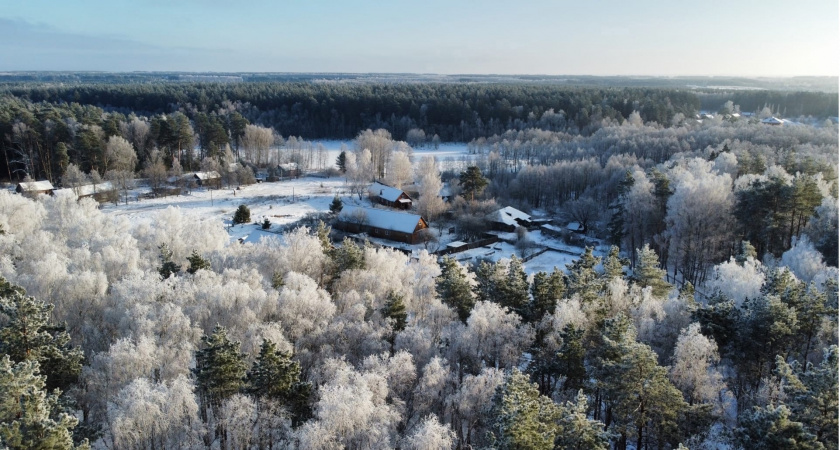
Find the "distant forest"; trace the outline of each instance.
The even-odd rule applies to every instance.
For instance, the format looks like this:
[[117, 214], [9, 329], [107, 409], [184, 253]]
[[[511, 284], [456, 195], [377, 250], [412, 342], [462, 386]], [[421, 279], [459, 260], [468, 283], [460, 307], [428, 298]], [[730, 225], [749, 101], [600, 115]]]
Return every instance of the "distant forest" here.
[[[386, 81], [342, 82], [328, 79], [254, 82], [183, 82], [179, 79], [240, 79], [239, 75], [173, 75], [169, 78], [142, 77], [130, 74], [123, 76], [135, 83], [127, 84], [114, 74], [83, 83], [68, 77], [66, 84], [58, 73], [50, 78], [9, 82], [8, 77], [0, 77], [0, 120], [0, 178], [19, 179], [22, 172], [55, 180], [70, 161], [87, 170], [104, 167], [98, 161], [109, 137], [119, 134], [127, 136], [141, 121], [150, 131], [143, 142], [134, 142], [141, 166], [151, 147], [191, 157], [185, 150], [197, 145], [205, 156], [219, 156], [227, 144], [237, 150], [248, 123], [269, 127], [282, 136], [295, 136], [307, 139], [351, 139], [364, 129], [386, 129], [396, 140], [407, 140], [410, 129], [422, 129], [428, 141], [467, 141], [499, 135], [512, 130], [536, 129], [588, 137], [605, 126], [626, 121], [635, 111], [645, 123], [669, 127], [702, 111], [721, 111], [725, 104], [740, 106], [740, 111], [772, 113], [785, 116], [821, 119], [838, 116], [838, 95], [813, 91], [707, 90], [643, 87], [576, 87], [535, 81], [498, 83], [404, 82]], [[189, 168], [192, 161], [180, 161]]]

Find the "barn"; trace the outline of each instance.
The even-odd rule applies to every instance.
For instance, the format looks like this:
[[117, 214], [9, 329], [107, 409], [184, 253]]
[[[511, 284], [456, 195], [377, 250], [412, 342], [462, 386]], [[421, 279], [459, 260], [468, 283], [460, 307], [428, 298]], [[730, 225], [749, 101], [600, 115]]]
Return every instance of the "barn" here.
[[35, 197], [41, 194], [52, 195], [54, 190], [54, 188], [50, 181], [46, 180], [40, 180], [42, 181], [21, 182], [16, 185], [16, 192], [25, 196], [31, 197]]
[[356, 233], [364, 232], [371, 236], [411, 244], [421, 243], [420, 230], [428, 228], [428, 224], [422, 217], [418, 215], [381, 209], [359, 207], [346, 204], [336, 219], [335, 228], [341, 230]]
[[58, 189], [54, 191], [55, 195], [65, 195], [75, 197], [80, 199], [91, 197], [100, 202], [104, 202], [112, 200], [116, 194], [116, 189], [110, 181], [106, 181], [98, 184], [89, 184], [68, 188]]
[[410, 209], [412, 205], [412, 200], [404, 191], [375, 181], [368, 189], [368, 192], [371, 199], [386, 206], [402, 209]]

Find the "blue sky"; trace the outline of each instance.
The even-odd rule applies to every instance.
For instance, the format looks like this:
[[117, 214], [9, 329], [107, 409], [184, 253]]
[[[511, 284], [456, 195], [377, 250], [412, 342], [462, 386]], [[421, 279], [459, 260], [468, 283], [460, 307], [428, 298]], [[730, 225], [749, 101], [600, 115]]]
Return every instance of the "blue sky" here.
[[731, 75], [754, 76], [833, 75], [840, 73], [840, 18], [837, 0], [691, 1], [566, 1], [424, 0], [420, 1], [186, 0], [76, 0], [72, 1], [0, 0], [0, 70], [205, 71], [232, 72], [371, 72], [630, 75]]

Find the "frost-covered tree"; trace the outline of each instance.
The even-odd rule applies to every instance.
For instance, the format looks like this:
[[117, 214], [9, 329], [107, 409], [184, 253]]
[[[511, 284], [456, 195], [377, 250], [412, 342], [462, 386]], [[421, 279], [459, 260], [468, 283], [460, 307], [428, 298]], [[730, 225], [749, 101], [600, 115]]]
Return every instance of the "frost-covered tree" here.
[[415, 430], [408, 436], [404, 440], [404, 448], [411, 450], [449, 450], [453, 448], [455, 444], [455, 433], [448, 425], [440, 423], [437, 417], [433, 415], [430, 415], [425, 417]]
[[[32, 360], [14, 363], [7, 354], [0, 359], [0, 445], [10, 449], [19, 450], [36, 448], [53, 449], [75, 449], [72, 432], [78, 423], [78, 419], [62, 410], [56, 394], [47, 394], [44, 377], [39, 374], [39, 364]], [[88, 447], [85, 442], [80, 448]]]
[[494, 420], [492, 431], [494, 439], [493, 447], [501, 449], [555, 449], [555, 439], [559, 430], [557, 423], [562, 415], [562, 411], [550, 398], [540, 395], [536, 385], [532, 384], [527, 376], [515, 369], [505, 379], [504, 383], [499, 389], [494, 399], [494, 407], [493, 412]]
[[722, 376], [715, 366], [720, 360], [715, 343], [701, 334], [699, 323], [694, 323], [681, 332], [676, 344], [673, 357], [673, 364], [670, 369], [670, 377], [676, 387], [682, 391], [690, 406], [699, 403], [712, 403], [718, 400], [724, 387], [722, 380]]
[[642, 287], [651, 287], [653, 295], [658, 298], [665, 298], [674, 287], [666, 281], [666, 271], [660, 267], [659, 259], [654, 250], [650, 248], [647, 243], [643, 248], [637, 251], [639, 258], [639, 262], [633, 273], [633, 279]]
[[731, 187], [732, 181], [728, 174], [718, 174], [710, 169], [712, 164], [698, 158], [686, 162], [685, 166], [676, 166], [671, 172], [675, 193], [667, 200], [666, 235], [669, 241], [669, 262], [673, 261], [683, 280], [696, 284], [705, 279], [707, 269], [727, 253], [733, 239], [733, 212], [734, 200]]
[[386, 165], [384, 182], [398, 189], [402, 189], [403, 185], [412, 179], [412, 169], [411, 162], [407, 154], [401, 151], [397, 151], [392, 153]]
[[0, 352], [10, 357], [13, 362], [35, 361], [39, 364], [38, 369], [45, 377], [46, 388], [50, 390], [56, 389], [67, 390], [80, 376], [83, 356], [81, 350], [70, 345], [70, 337], [62, 326], [50, 325], [50, 317], [53, 307], [25, 294], [23, 290], [0, 277], [0, 316], [3, 320], [0, 326]]

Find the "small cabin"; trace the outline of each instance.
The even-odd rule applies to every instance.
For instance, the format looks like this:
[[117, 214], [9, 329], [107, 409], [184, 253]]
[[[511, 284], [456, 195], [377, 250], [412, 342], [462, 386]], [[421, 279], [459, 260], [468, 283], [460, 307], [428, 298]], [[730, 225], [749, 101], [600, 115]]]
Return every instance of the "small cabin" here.
[[277, 177], [282, 178], [296, 178], [300, 177], [302, 173], [298, 164], [294, 162], [288, 162], [290, 163], [281, 164], [277, 165], [276, 170]]
[[335, 228], [352, 233], [366, 233], [371, 236], [411, 244], [416, 244], [421, 242], [420, 230], [428, 228], [428, 223], [419, 215], [382, 209], [358, 207], [346, 204], [337, 217]]
[[41, 194], [48, 195], [53, 195], [54, 188], [50, 181], [46, 180], [42, 180], [40, 181], [22, 182], [18, 183], [15, 190], [20, 194], [29, 197], [36, 197]]
[[406, 210], [411, 208], [412, 204], [412, 199], [402, 190], [377, 182], [374, 182], [368, 189], [369, 197], [374, 201], [386, 206]]
[[106, 181], [98, 184], [90, 184], [54, 190], [55, 195], [64, 195], [74, 197], [78, 199], [85, 198], [92, 198], [101, 203], [113, 200], [117, 194], [116, 189], [110, 181]]
[[203, 187], [208, 187], [217, 188], [217, 189], [221, 187], [221, 175], [216, 171], [209, 171], [205, 172], [196, 172], [192, 174], [192, 177], [198, 186]]

